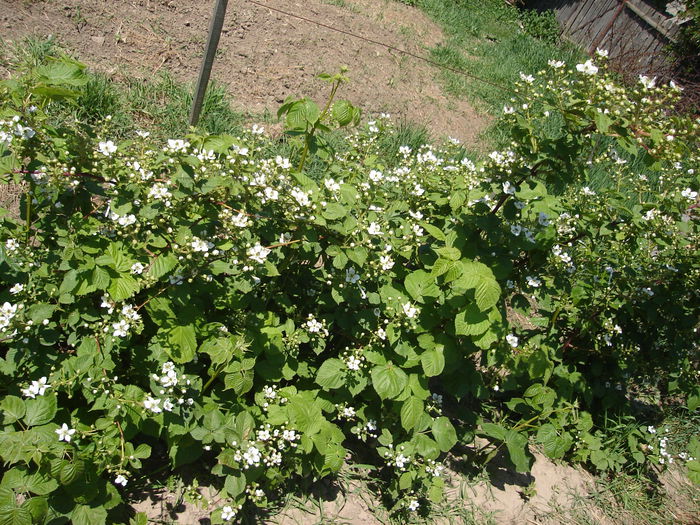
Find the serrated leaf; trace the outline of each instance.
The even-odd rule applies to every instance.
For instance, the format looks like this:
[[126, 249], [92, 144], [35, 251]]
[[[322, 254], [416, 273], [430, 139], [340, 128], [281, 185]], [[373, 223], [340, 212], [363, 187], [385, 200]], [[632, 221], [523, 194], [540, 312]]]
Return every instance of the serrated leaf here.
[[455, 318], [455, 331], [456, 335], [462, 335], [477, 336], [482, 334], [487, 331], [491, 324], [487, 314], [482, 312], [475, 304], [469, 304], [463, 311], [458, 313]]
[[434, 420], [431, 429], [436, 442], [442, 451], [445, 452], [449, 451], [457, 442], [457, 436], [454, 427], [448, 418], [443, 416]]
[[383, 365], [374, 367], [371, 372], [372, 383], [375, 390], [381, 399], [393, 399], [400, 395], [403, 391], [408, 381], [407, 375], [398, 367], [390, 361]]
[[560, 435], [554, 425], [546, 423], [538, 429], [536, 437], [537, 442], [541, 444], [546, 455], [553, 459], [562, 459], [574, 443], [569, 433], [564, 432]]
[[344, 385], [344, 377], [346, 368], [343, 360], [332, 358], [326, 360], [319, 368], [316, 377], [316, 382], [325, 389], [337, 389]]
[[103, 507], [91, 507], [87, 505], [77, 505], [70, 514], [70, 518], [73, 525], [105, 525], [107, 517], [107, 510]]
[[147, 272], [147, 275], [155, 279], [159, 279], [163, 276], [169, 273], [172, 269], [176, 267], [178, 262], [176, 257], [170, 253], [166, 255], [161, 255], [153, 259]]
[[72, 461], [68, 461], [60, 470], [59, 476], [61, 484], [66, 485], [70, 484], [82, 477], [85, 471], [85, 462], [78, 459]]
[[29, 509], [15, 506], [0, 506], [0, 525], [32, 525], [32, 517]]
[[412, 395], [404, 401], [401, 407], [400, 414], [402, 427], [407, 431], [411, 431], [416, 426], [424, 412], [424, 408], [423, 401], [417, 397]]
[[172, 328], [168, 331], [168, 340], [170, 344], [166, 349], [171, 358], [178, 363], [188, 363], [193, 359], [196, 353], [197, 345], [194, 325], [179, 325]]
[[30, 399], [25, 402], [26, 410], [24, 418], [25, 423], [28, 427], [43, 425], [52, 421], [57, 411], [57, 401], [55, 395], [45, 395], [34, 399]]
[[432, 377], [437, 376], [442, 373], [445, 365], [445, 360], [442, 347], [435, 347], [422, 353], [420, 357], [422, 369], [427, 377]]
[[330, 203], [322, 210], [321, 215], [325, 218], [329, 220], [333, 220], [345, 217], [348, 213], [347, 209], [339, 203]]
[[16, 396], [6, 396], [0, 404], [0, 408], [3, 412], [3, 424], [8, 425], [24, 417], [26, 411], [25, 402], [20, 398]]
[[511, 429], [506, 432], [504, 440], [511, 460], [518, 472], [529, 472], [532, 464], [532, 458], [528, 450], [528, 440], [526, 436]]
[[500, 297], [501, 291], [499, 284], [493, 279], [482, 279], [477, 285], [475, 291], [475, 299], [477, 305], [481, 311], [485, 311], [496, 305]]

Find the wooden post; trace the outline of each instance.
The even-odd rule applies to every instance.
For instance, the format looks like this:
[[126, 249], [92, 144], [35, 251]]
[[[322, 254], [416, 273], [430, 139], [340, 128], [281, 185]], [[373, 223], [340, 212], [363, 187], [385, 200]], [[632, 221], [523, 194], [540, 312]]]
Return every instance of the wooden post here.
[[221, 32], [225, 16], [228, 0], [215, 0], [214, 10], [210, 25], [208, 39], [205, 52], [205, 56], [201, 66], [192, 105], [189, 122], [190, 126], [195, 126], [198, 122], [211, 72], [212, 67], [218, 46]]

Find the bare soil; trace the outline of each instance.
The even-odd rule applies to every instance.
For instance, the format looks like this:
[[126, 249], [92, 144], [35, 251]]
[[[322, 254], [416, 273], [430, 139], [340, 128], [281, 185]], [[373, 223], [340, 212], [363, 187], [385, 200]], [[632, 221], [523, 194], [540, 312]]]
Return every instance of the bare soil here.
[[[288, 95], [307, 95], [321, 102], [327, 95], [328, 86], [316, 78], [320, 72], [335, 73], [341, 65], [348, 65], [351, 82], [339, 93], [370, 114], [386, 112], [397, 118], [426, 125], [436, 137], [452, 136], [472, 145], [488, 123], [488, 118], [477, 113], [467, 102], [446, 96], [436, 81], [437, 70], [429, 64], [374, 44], [260, 7], [246, 0], [235, 0], [230, 2], [212, 78], [227, 87], [238, 109], [259, 115], [267, 110], [273, 114]], [[196, 79], [206, 39], [212, 2], [199, 0], [125, 0], [114, 2], [99, 0], [0, 0], [0, 38], [14, 40], [29, 36], [54, 35], [63, 46], [94, 69], [114, 77], [131, 76], [149, 77], [164, 69], [181, 81], [192, 82]], [[404, 4], [386, 0], [261, 0], [270, 6], [423, 56], [443, 39], [441, 29], [421, 12]]]

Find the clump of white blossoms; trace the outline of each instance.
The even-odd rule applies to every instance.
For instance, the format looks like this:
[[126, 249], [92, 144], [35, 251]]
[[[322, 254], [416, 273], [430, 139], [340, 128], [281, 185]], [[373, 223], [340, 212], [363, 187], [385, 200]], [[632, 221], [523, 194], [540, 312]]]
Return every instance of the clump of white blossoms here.
[[411, 319], [416, 317], [420, 313], [419, 312], [418, 308], [414, 307], [410, 302], [405, 302], [402, 306], [403, 311], [406, 316]]
[[0, 330], [5, 331], [10, 324], [11, 320], [15, 317], [19, 305], [6, 302], [0, 307]]
[[117, 147], [112, 140], [107, 141], [99, 142], [97, 150], [103, 155], [109, 157], [117, 151]]
[[581, 64], [576, 64], [576, 70], [587, 75], [593, 75], [597, 74], [598, 70], [599, 70], [597, 66], [595, 66], [591, 60], [587, 60], [587, 61]]
[[381, 230], [381, 226], [377, 223], [376, 222], [372, 222], [367, 229], [367, 232], [371, 235], [382, 235], [383, 233]]
[[61, 441], [70, 442], [72, 438], [76, 431], [76, 429], [71, 428], [65, 423], [63, 423], [61, 428], [55, 430], [55, 432], [58, 436], [58, 440]]
[[325, 321], [321, 322], [314, 318], [313, 314], [309, 314], [307, 320], [304, 324], [306, 329], [309, 334], [317, 334], [323, 337], [328, 336], [329, 332], [325, 326]]
[[42, 377], [38, 380], [32, 381], [29, 387], [21, 390], [23, 395], [26, 397], [33, 398], [44, 395], [45, 391], [52, 386], [47, 382], [47, 377]]
[[131, 266], [130, 271], [133, 275], [138, 275], [142, 274], [145, 268], [145, 267], [142, 263], [138, 262], [136, 262]]
[[206, 253], [212, 248], [214, 247], [214, 244], [208, 241], [203, 240], [198, 237], [194, 236], [190, 244], [191, 248], [196, 252], [202, 252]]
[[264, 263], [267, 257], [271, 252], [271, 250], [257, 243], [256, 245], [252, 247], [247, 250], [247, 254], [250, 259], [261, 264]]
[[128, 480], [124, 475], [120, 474], [115, 478], [114, 482], [115, 484], [123, 486], [123, 487], [127, 485], [128, 481]]
[[506, 340], [510, 346], [514, 348], [518, 346], [519, 341], [518, 337], [513, 334], [509, 334], [506, 336]]
[[187, 151], [187, 150], [190, 145], [190, 143], [182, 139], [170, 139], [167, 141], [167, 145], [164, 149], [164, 151], [174, 153]]

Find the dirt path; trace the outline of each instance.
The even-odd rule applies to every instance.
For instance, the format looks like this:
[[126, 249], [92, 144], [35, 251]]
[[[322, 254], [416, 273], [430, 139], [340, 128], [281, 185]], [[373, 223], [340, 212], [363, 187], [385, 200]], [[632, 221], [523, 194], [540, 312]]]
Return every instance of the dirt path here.
[[[467, 102], [445, 96], [436, 81], [436, 70], [428, 64], [376, 45], [262, 8], [245, 0], [234, 0], [230, 3], [212, 78], [228, 87], [238, 109], [259, 113], [269, 110], [272, 114], [288, 95], [306, 95], [322, 101], [329, 88], [315, 77], [322, 72], [334, 72], [342, 65], [348, 65], [351, 83], [343, 88], [341, 95], [370, 113], [388, 112], [399, 120], [405, 119], [426, 125], [437, 137], [452, 136], [471, 144], [488, 123], [488, 118], [478, 114]], [[41, 36], [54, 35], [60, 43], [93, 68], [116, 77], [134, 75], [148, 77], [166, 69], [181, 81], [193, 82], [197, 74], [207, 32], [212, 2], [200, 0], [124, 0], [117, 2], [98, 0], [0, 0], [0, 38], [14, 40], [30, 35]], [[406, 5], [386, 0], [261, 0], [275, 7], [424, 56], [443, 38], [440, 28], [419, 11]]]

